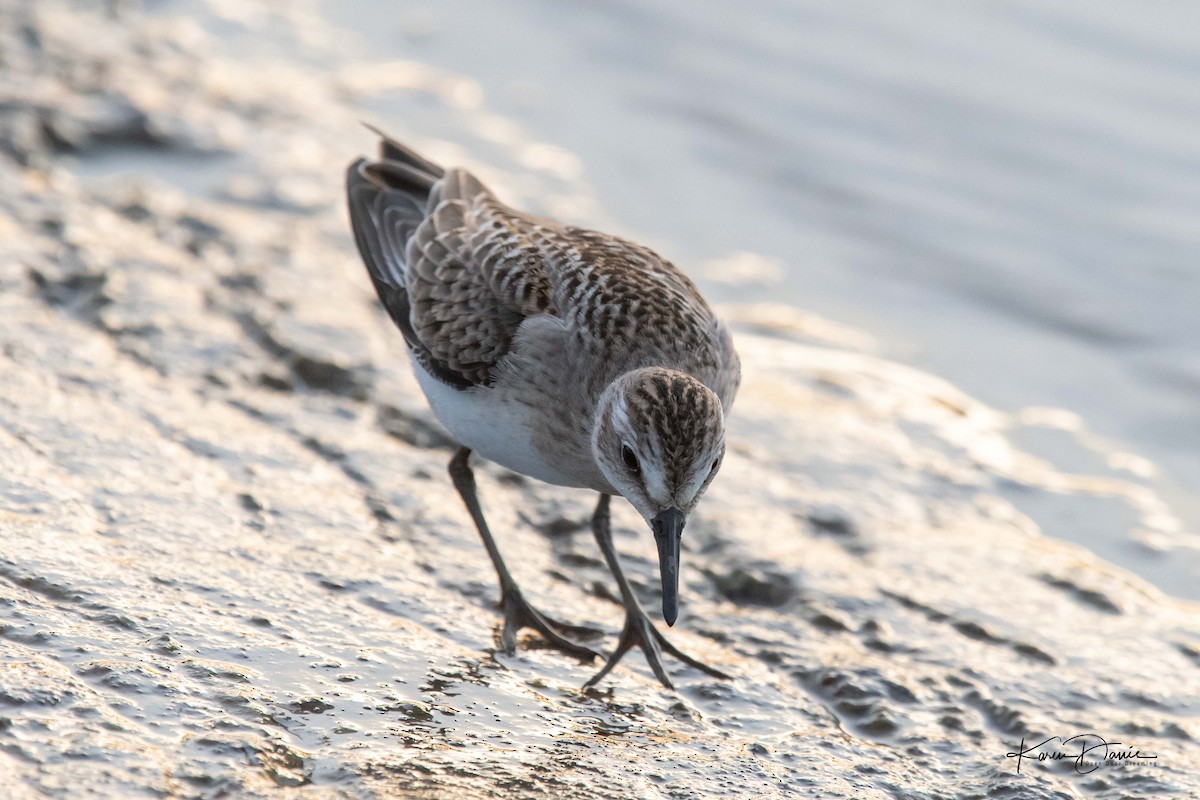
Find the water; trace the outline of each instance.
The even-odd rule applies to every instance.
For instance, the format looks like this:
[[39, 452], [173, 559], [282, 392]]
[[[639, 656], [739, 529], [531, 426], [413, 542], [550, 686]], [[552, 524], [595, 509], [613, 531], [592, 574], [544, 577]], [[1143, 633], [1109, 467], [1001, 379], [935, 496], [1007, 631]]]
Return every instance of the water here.
[[[759, 0], [734, 5], [675, 1], [560, 3], [544, 1], [412, 3], [356, 0], [322, 5], [325, 18], [356, 33], [372, 57], [414, 59], [468, 78], [481, 88], [481, 106], [524, 132], [576, 155], [593, 202], [582, 217], [648, 241], [690, 270], [751, 252], [770, 266], [759, 280], [718, 282], [726, 268], [712, 264], [704, 288], [724, 300], [779, 300], [870, 331], [886, 355], [932, 370], [1000, 409], [1062, 408], [1082, 418], [1065, 439], [1056, 425], [1020, 425], [1016, 439], [1066, 468], [1130, 477], [1167, 499], [1173, 517], [1133, 527], [1132, 537], [1174, 550], [1167, 560], [1129, 543], [1132, 527], [1095, 515], [1026, 507], [1054, 535], [1087, 542], [1178, 595], [1200, 598], [1200, 564], [1194, 535], [1200, 528], [1200, 89], [1199, 7], [1194, 4], [1060, 3], [808, 3]], [[391, 95], [370, 106], [380, 122], [407, 135], [487, 140], [486, 123], [467, 131], [446, 129], [406, 95]]]
[[[147, 19], [133, 5], [107, 10], [82, 0], [42, 0], [0, 15], [6, 103], [0, 105], [0, 795], [24, 797], [354, 798], [514, 796], [560, 800], [816, 795], [860, 799], [1196, 797], [1200, 642], [1196, 611], [1109, 562], [1121, 562], [1169, 589], [1187, 573], [1166, 557], [1131, 561], [1132, 527], [1147, 525], [1173, 545], [1145, 460], [1120, 455], [1062, 410], [998, 413], [942, 378], [873, 353], [929, 357], [848, 292], [838, 313], [834, 277], [876, 301], [903, 283], [868, 283], [864, 253], [890, 254], [884, 240], [851, 236], [845, 190], [760, 193], [780, 161], [744, 151], [741, 167], [686, 144], [724, 135], [714, 122], [686, 122], [652, 97], [594, 135], [595, 153], [559, 134], [587, 123], [553, 117], [548, 88], [448, 75], [432, 54], [456, 52], [437, 12], [399, 9], [403, 37], [370, 50], [292, 1], [161, 3]], [[676, 645], [735, 676], [725, 683], [669, 662], [677, 691], [664, 691], [635, 652], [594, 692], [579, 688], [600, 665], [576, 663], [524, 636], [515, 655], [496, 653], [495, 576], [444, 470], [453, 445], [437, 429], [353, 251], [341, 202], [341, 169], [371, 138], [356, 122], [365, 115], [386, 123], [436, 158], [471, 165], [517, 203], [651, 239], [706, 279], [733, 325], [745, 369], [723, 472], [687, 525]], [[482, 505], [526, 595], [547, 613], [601, 630], [593, 646], [612, 648], [623, 621], [608, 572], [585, 528], [595, 497], [533, 482], [480, 463]], [[523, 56], [543, 44], [626, 77], [606, 82], [594, 66], [596, 98], [634, 88], [655, 8], [517, 6], [579, 35], [566, 40], [523, 29]], [[1022, 742], [1088, 732], [1156, 756], [1142, 763], [1082, 775], [1068, 762], [1016, 764], [1008, 755]], [[626, 502], [614, 503], [614, 540], [642, 603], [658, 607], [652, 536]], [[811, 244], [807, 266], [830, 270], [824, 293], [791, 297], [796, 307], [732, 306], [742, 299], [786, 299], [801, 281], [783, 247]], [[711, 74], [697, 11], [687, 36], [660, 58]], [[465, 18], [475, 36], [512, 39], [483, 6]], [[825, 184], [880, 185], [847, 162]], [[774, 215], [806, 196], [812, 221], [780, 224]], [[56, 151], [45, 130], [79, 134], [73, 157]], [[876, 334], [818, 320], [798, 309], [816, 308]], [[377, 54], [395, 45], [415, 60], [385, 66]], [[621, 41], [631, 52], [616, 63], [604, 49]]]

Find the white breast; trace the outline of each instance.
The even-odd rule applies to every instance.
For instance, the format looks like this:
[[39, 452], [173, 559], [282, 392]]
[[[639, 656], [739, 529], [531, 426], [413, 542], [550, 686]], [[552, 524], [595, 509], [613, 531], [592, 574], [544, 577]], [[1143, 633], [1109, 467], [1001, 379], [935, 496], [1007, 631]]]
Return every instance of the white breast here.
[[565, 470], [553, 464], [533, 446], [532, 432], [537, 426], [536, 412], [526, 404], [505, 399], [504, 393], [490, 386], [461, 390], [448, 386], [430, 375], [419, 363], [410, 358], [414, 372], [436, 417], [457, 441], [487, 459], [520, 473], [551, 484], [576, 487], [585, 485]]

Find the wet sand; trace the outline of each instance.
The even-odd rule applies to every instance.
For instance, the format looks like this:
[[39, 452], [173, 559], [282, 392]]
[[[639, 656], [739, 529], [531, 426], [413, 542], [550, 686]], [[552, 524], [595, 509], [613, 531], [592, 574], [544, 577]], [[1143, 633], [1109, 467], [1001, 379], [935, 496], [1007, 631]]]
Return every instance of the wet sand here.
[[[1200, 795], [1200, 620], [1196, 610], [1075, 545], [1047, 538], [1001, 494], [1069, 492], [1119, 513], [1154, 513], [1157, 498], [1118, 479], [1066, 475], [1014, 449], [1003, 435], [1011, 421], [937, 378], [876, 357], [865, 336], [786, 308], [728, 307], [746, 368], [724, 470], [687, 529], [676, 644], [736, 676], [730, 683], [674, 668], [678, 692], [663, 691], [634, 653], [596, 693], [579, 690], [593, 670], [525, 639], [516, 657], [493, 655], [498, 619], [492, 570], [444, 471], [451, 446], [426, 409], [402, 356], [402, 342], [374, 301], [351, 244], [339, 191], [343, 164], [371, 142], [357, 125], [366, 97], [361, 73], [319, 69], [320, 40], [298, 12], [272, 18], [291, 58], [249, 65], [217, 55], [211, 33], [183, 18], [102, 13], [54, 0], [0, 13], [6, 103], [0, 110], [0, 692], [0, 774], [5, 797], [480, 797], [1179, 798]], [[622, 615], [586, 525], [593, 499], [485, 466], [479, 473], [485, 509], [528, 594], [558, 617], [603, 629], [611, 647]], [[1072, 760], [1017, 765], [1006, 753], [1046, 738], [1091, 733], [1157, 758], [1079, 774]], [[586, 212], [588, 205], [550, 158], [539, 166], [488, 171], [507, 197]], [[79, 165], [134, 154], [212, 176], [209, 196], [188, 194], [166, 179], [96, 180]], [[635, 513], [618, 503], [614, 536], [646, 605], [656, 606], [653, 542]], [[399, 64], [390, 78], [450, 114], [460, 90], [450, 77]], [[429, 142], [436, 158], [457, 156], [452, 144]]]

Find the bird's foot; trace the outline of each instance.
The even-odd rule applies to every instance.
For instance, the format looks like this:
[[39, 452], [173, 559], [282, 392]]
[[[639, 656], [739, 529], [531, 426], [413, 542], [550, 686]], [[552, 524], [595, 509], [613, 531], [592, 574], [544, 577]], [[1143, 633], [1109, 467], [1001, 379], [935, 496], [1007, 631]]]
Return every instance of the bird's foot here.
[[685, 654], [672, 644], [659, 632], [641, 609], [637, 608], [634, 612], [627, 610], [625, 622], [618, 645], [603, 668], [585, 684], [584, 689], [593, 686], [603, 679], [632, 647], [637, 646], [641, 648], [654, 674], [667, 689], [675, 689], [664, 668], [660, 653], [664, 651], [690, 666], [718, 679], [731, 680], [730, 676]]
[[500, 604], [505, 616], [505, 620], [500, 639], [500, 650], [509, 656], [515, 652], [517, 632], [525, 628], [533, 628], [553, 647], [569, 655], [588, 661], [600, 656], [598, 652], [563, 636], [561, 632], [584, 636], [600, 634], [596, 629], [566, 624], [545, 616], [525, 600], [519, 588], [514, 585], [503, 589]]

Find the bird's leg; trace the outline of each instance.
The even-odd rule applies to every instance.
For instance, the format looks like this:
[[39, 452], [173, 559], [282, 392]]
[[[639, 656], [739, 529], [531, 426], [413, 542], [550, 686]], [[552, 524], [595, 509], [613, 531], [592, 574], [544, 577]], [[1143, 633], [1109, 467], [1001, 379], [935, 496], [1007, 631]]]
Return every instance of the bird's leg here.
[[600, 654], [587, 647], [572, 641], [561, 635], [556, 628], [567, 631], [587, 632], [591, 629], [564, 624], [543, 615], [525, 600], [519, 587], [507, 568], [487, 525], [478, 498], [473, 471], [469, 463], [470, 449], [462, 446], [449, 463], [449, 473], [477, 528], [494, 566], [500, 584], [501, 596], [500, 604], [504, 612], [505, 620], [500, 642], [502, 651], [508, 655], [514, 652], [517, 632], [526, 627], [535, 629], [552, 645], [563, 652], [589, 661]]
[[724, 679], [731, 679], [727, 675], [683, 653], [668, 641], [654, 626], [646, 615], [622, 570], [612, 541], [610, 518], [610, 496], [602, 493], [593, 517], [593, 532], [600, 548], [618, 584], [626, 612], [625, 622], [617, 647], [603, 668], [585, 684], [585, 688], [595, 685], [607, 675], [633, 646], [640, 646], [654, 674], [667, 689], [674, 688], [663, 666], [660, 651], [665, 651], [687, 664], [713, 677]]

